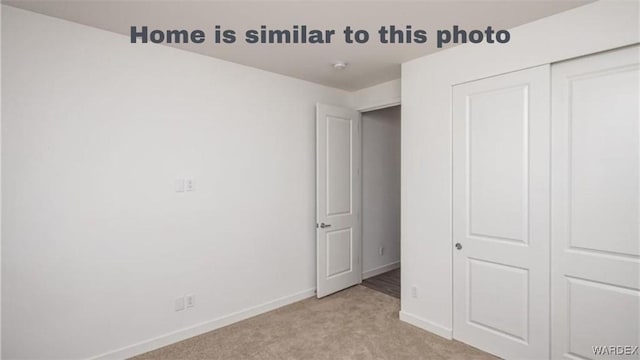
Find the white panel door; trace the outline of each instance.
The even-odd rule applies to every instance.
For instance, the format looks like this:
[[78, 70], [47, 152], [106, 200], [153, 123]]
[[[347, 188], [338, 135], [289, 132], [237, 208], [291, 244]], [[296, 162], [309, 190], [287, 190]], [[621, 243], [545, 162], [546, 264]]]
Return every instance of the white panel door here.
[[[635, 347], [640, 345], [640, 195], [639, 84], [640, 80], [639, 59], [639, 46], [590, 56], [557, 64], [552, 67], [552, 165], [552, 260], [552, 358], [581, 359], [630, 358], [640, 359], [640, 353]], [[605, 349], [593, 348], [606, 345]]]
[[545, 359], [549, 357], [549, 253], [550, 143], [549, 66], [547, 65], [455, 86], [453, 90], [453, 190], [454, 338], [506, 359]]
[[317, 213], [317, 297], [322, 297], [356, 284], [360, 283], [362, 274], [360, 261], [361, 247], [361, 173], [360, 169], [361, 157], [361, 115], [358, 111], [327, 105], [317, 104], [316, 133], [317, 168], [316, 181]]

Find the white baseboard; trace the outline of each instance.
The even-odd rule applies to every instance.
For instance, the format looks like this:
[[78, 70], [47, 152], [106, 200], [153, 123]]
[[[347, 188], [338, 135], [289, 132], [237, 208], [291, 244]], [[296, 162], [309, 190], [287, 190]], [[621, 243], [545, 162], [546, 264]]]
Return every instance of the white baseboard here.
[[444, 327], [440, 325], [425, 319], [419, 317], [412, 314], [407, 313], [401, 310], [399, 314], [399, 319], [410, 324], [445, 338], [449, 340], [453, 339], [452, 329]]
[[389, 271], [394, 270], [400, 267], [400, 262], [399, 261], [391, 263], [372, 269], [363, 272], [362, 277], [362, 279], [366, 279], [375, 276]]
[[89, 358], [93, 360], [126, 359], [141, 354], [208, 332], [237, 322], [284, 306], [311, 297], [315, 295], [315, 288], [313, 288], [280, 298], [211, 320], [207, 321], [185, 328], [150, 339], [118, 349]]

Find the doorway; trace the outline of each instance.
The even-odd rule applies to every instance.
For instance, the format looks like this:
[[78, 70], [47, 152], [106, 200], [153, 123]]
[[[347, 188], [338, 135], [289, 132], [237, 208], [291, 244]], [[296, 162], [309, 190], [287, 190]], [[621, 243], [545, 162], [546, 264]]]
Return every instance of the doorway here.
[[394, 276], [393, 280], [379, 278], [370, 280], [371, 287], [399, 298], [400, 221], [400, 106], [392, 106], [362, 112], [318, 103], [316, 125], [316, 206], [317, 294], [319, 298], [360, 283], [365, 279], [373, 278], [395, 270], [385, 277]]
[[398, 105], [390, 107], [362, 113], [362, 280], [362, 285], [400, 299], [400, 241], [401, 139], [401, 107]]

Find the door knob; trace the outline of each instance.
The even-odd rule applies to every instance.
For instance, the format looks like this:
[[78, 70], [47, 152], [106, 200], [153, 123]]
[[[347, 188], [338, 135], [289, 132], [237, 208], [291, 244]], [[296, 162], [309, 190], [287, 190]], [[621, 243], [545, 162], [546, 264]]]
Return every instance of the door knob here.
[[462, 249], [462, 245], [460, 243], [456, 243], [455, 246], [455, 247], [457, 250], [461, 250]]
[[320, 226], [320, 228], [324, 228], [331, 227], [331, 224], [329, 224], [321, 223]]

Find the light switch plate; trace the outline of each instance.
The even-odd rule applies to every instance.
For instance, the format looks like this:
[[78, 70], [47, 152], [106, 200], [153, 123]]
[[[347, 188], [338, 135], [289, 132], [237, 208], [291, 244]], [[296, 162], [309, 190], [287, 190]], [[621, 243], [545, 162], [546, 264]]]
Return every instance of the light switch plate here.
[[174, 185], [176, 193], [177, 192], [184, 192], [185, 190], [185, 180], [183, 179], [176, 179]]
[[185, 308], [185, 304], [184, 297], [180, 297], [175, 299], [175, 311], [183, 311]]

